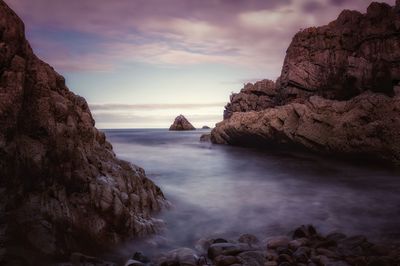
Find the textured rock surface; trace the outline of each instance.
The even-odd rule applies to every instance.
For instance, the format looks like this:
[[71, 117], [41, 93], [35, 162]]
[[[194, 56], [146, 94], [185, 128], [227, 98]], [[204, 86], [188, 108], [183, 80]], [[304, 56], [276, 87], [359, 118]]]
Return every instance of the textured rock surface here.
[[195, 127], [182, 115], [180, 115], [176, 117], [173, 123], [170, 127], [169, 130], [173, 131], [190, 130], [195, 130]]
[[280, 81], [280, 99], [285, 102], [301, 98], [306, 98], [311, 95], [318, 95], [332, 99], [348, 99], [367, 90], [379, 91], [391, 95], [394, 86], [400, 79], [400, 21], [399, 8], [394, 8], [384, 3], [372, 3], [368, 8], [366, 14], [347, 10], [343, 11], [336, 20], [323, 27], [305, 29], [295, 35], [288, 49], [282, 70]]
[[268, 109], [258, 112], [234, 113], [232, 117], [219, 123], [212, 133], [211, 140], [216, 143], [221, 143], [237, 145], [257, 145], [261, 144], [286, 146], [298, 146], [326, 153], [332, 153], [354, 155], [364, 155], [400, 163], [400, 97], [398, 96], [392, 98], [382, 94], [366, 92], [348, 101], [341, 101], [325, 99], [318, 96], [312, 96], [304, 103], [293, 103]]
[[235, 112], [259, 111], [275, 105], [274, 100], [275, 95], [276, 97], [276, 86], [274, 81], [268, 80], [257, 81], [255, 84], [250, 83], [246, 84], [242, 90], [238, 93], [233, 93], [230, 97], [230, 102], [225, 107], [224, 115], [224, 119], [228, 118]]
[[400, 160], [399, 82], [400, 78], [400, 4], [398, 0], [395, 8], [386, 4], [372, 3], [365, 14], [353, 11], [343, 11], [337, 20], [326, 26], [306, 29], [296, 35], [288, 49], [281, 75], [276, 84], [276, 93], [263, 102], [267, 106], [261, 111], [253, 106], [259, 105], [259, 99], [241, 105], [246, 108], [231, 108], [237, 100], [231, 99], [229, 114], [212, 132], [211, 140], [215, 143], [223, 143], [237, 145], [281, 145], [304, 147], [319, 152], [355, 155], [364, 155], [368, 157], [384, 159], [399, 164]]
[[160, 222], [150, 217], [151, 211], [159, 211], [164, 201], [163, 193], [145, 175], [143, 169], [116, 158], [111, 146], [106, 140], [105, 135], [94, 127], [94, 122], [85, 100], [69, 91], [65, 84], [64, 78], [55, 72], [53, 68], [36, 57], [25, 38], [23, 23], [17, 16], [4, 2], [0, 0], [0, 192], [0, 264], [43, 265], [33, 259], [37, 256], [44, 255], [55, 258], [66, 256], [73, 250], [88, 251], [88, 247], [95, 249], [117, 243], [135, 236], [147, 234], [155, 231]]

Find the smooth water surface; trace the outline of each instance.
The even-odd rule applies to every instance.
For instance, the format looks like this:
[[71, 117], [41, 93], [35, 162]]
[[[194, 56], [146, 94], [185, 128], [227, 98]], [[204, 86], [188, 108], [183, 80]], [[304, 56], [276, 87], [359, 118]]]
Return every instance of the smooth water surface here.
[[260, 237], [285, 234], [302, 224], [314, 224], [320, 232], [326, 233], [337, 230], [349, 234], [363, 234], [376, 241], [397, 240], [400, 235], [400, 174], [380, 166], [373, 168], [368, 165], [357, 165], [306, 154], [271, 151], [258, 151], [250, 149], [199, 142], [200, 135], [209, 131], [203, 130], [180, 132], [171, 132], [165, 129], [130, 129], [128, 130], [105, 130], [108, 140], [113, 144], [116, 154], [121, 158], [132, 162], [144, 168], [147, 174], [162, 190], [173, 206], [172, 210], [163, 211], [159, 216], [166, 221], [166, 227], [161, 236], [156, 236], [152, 246], [140, 246], [150, 252], [151, 248], [166, 249], [183, 246], [193, 247], [198, 239], [210, 236], [238, 237], [242, 233], [253, 233]]

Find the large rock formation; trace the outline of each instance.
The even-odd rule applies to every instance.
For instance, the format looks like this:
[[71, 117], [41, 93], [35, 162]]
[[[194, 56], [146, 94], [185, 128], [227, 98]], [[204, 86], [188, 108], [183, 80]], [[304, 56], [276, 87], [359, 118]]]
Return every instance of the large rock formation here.
[[116, 158], [111, 145], [106, 140], [105, 135], [94, 127], [95, 123], [85, 100], [69, 91], [65, 84], [64, 78], [55, 72], [53, 68], [36, 57], [25, 38], [23, 22], [17, 16], [4, 2], [0, 0], [0, 251], [0, 265], [44, 265], [43, 261], [36, 261], [41, 255], [54, 258], [66, 256], [71, 250], [89, 252], [93, 249], [104, 247], [138, 236], [154, 232], [159, 221], [151, 217], [151, 212], [160, 210], [164, 200], [163, 194], [157, 186], [145, 176], [143, 169]]
[[230, 114], [212, 131], [212, 142], [239, 145], [252, 145], [256, 144], [298, 146], [323, 152], [353, 155], [364, 155], [375, 158], [380, 158], [400, 164], [400, 137], [399, 100], [400, 62], [400, 1], [397, 1], [396, 7], [392, 7], [386, 4], [372, 3], [365, 14], [354, 11], [343, 11], [336, 20], [326, 26], [307, 29], [297, 33], [288, 49], [281, 75], [276, 84], [276, 94], [263, 101], [266, 106], [261, 112], [256, 106], [262, 106], [259, 99], [240, 105], [247, 107], [231, 109], [238, 100], [232, 99], [225, 112]]
[[312, 95], [319, 95], [330, 99], [347, 100], [367, 90], [393, 95], [393, 85], [400, 81], [400, 26], [399, 7], [392, 7], [384, 3], [372, 3], [368, 8], [366, 14], [347, 10], [343, 11], [336, 20], [323, 27], [305, 29], [295, 35], [287, 51], [280, 79], [280, 98], [285, 104], [291, 100], [300, 98], [304, 99]]
[[172, 131], [178, 131], [191, 130], [195, 130], [195, 127], [182, 115], [180, 115], [176, 117], [172, 125], [170, 126], [169, 130]]

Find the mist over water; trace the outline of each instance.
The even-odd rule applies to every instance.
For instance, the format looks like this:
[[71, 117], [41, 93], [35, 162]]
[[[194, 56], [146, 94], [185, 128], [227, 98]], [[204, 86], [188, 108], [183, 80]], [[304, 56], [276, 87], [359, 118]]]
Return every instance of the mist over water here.
[[209, 131], [203, 130], [180, 132], [171, 132], [165, 129], [130, 129], [128, 130], [105, 130], [108, 139], [113, 145], [117, 156], [140, 166], [146, 170], [147, 176], [160, 186], [166, 197], [173, 205], [172, 209], [164, 211], [158, 216], [166, 222], [166, 227], [162, 234], [153, 238], [159, 245], [154, 245], [142, 243], [127, 247], [122, 253], [131, 254], [136, 249], [142, 249], [146, 253], [157, 252], [183, 246], [193, 247], [198, 239], [210, 236], [217, 236], [235, 238], [244, 233], [254, 233], [260, 238], [269, 236], [286, 234], [301, 224], [313, 224], [321, 232], [341, 231], [349, 235], [362, 234], [375, 241], [397, 241], [400, 236], [400, 176], [398, 172], [380, 167], [372, 167], [368, 165], [356, 165], [308, 154], [257, 150], [199, 142], [200, 135]]

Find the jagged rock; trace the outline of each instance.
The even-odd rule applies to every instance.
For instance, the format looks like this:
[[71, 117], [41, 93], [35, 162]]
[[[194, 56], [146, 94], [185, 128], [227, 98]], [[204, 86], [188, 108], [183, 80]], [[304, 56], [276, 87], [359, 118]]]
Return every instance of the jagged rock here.
[[4, 2], [0, 0], [0, 192], [0, 206], [1, 212], [0, 227], [2, 234], [0, 238], [2, 250], [0, 264], [19, 262], [24, 265], [44, 265], [37, 257], [56, 258], [68, 257], [71, 251], [81, 251], [90, 254], [95, 250], [100, 251], [124, 240], [154, 232], [161, 222], [152, 218], [151, 213], [160, 209], [164, 201], [163, 193], [152, 181], [146, 178], [144, 170], [127, 162], [117, 159], [104, 134], [95, 128], [95, 124], [85, 99], [74, 94], [66, 87], [64, 78], [55, 72], [53, 68], [36, 57], [25, 38], [23, 22], [17, 16]]
[[400, 97], [396, 96], [392, 98], [382, 94], [367, 92], [348, 101], [340, 101], [324, 99], [318, 96], [313, 96], [304, 103], [294, 103], [258, 112], [234, 113], [230, 119], [220, 122], [212, 132], [211, 139], [214, 143], [222, 143], [236, 145], [260, 145], [299, 146], [324, 153], [358, 156], [369, 156], [396, 163], [400, 162]]
[[172, 131], [176, 131], [191, 130], [195, 130], [195, 127], [182, 115], [180, 115], [176, 117], [173, 123], [170, 127], [169, 130]]
[[311, 95], [318, 95], [331, 99], [347, 100], [367, 90], [386, 93], [390, 96], [393, 92], [393, 87], [400, 79], [400, 16], [396, 10], [387, 4], [374, 2], [368, 7], [366, 15], [355, 11], [344, 10], [336, 20], [323, 27], [316, 27], [305, 29], [295, 35], [287, 51], [280, 79], [280, 99], [285, 103], [295, 100], [304, 99]]
[[400, 44], [400, 15], [398, 1], [395, 8], [385, 4], [373, 3], [369, 6], [366, 14], [345, 10], [339, 15], [338, 19], [322, 27], [307, 29], [297, 33], [288, 49], [281, 75], [276, 84], [277, 93], [263, 102], [267, 105], [261, 111], [254, 107], [260, 100], [240, 101], [241, 105], [252, 106], [247, 108], [231, 107], [239, 105], [234, 95], [225, 113], [225, 120], [215, 126], [211, 134], [211, 142], [238, 145], [267, 145], [300, 147], [329, 154], [333, 153], [363, 157], [378, 158], [400, 164], [400, 122], [399, 118]]
[[257, 81], [255, 84], [250, 83], [246, 84], [242, 90], [238, 93], [233, 93], [230, 97], [230, 102], [225, 106], [224, 115], [224, 119], [227, 119], [235, 112], [259, 111], [275, 105], [274, 98], [277, 94], [275, 81], [267, 80]]

